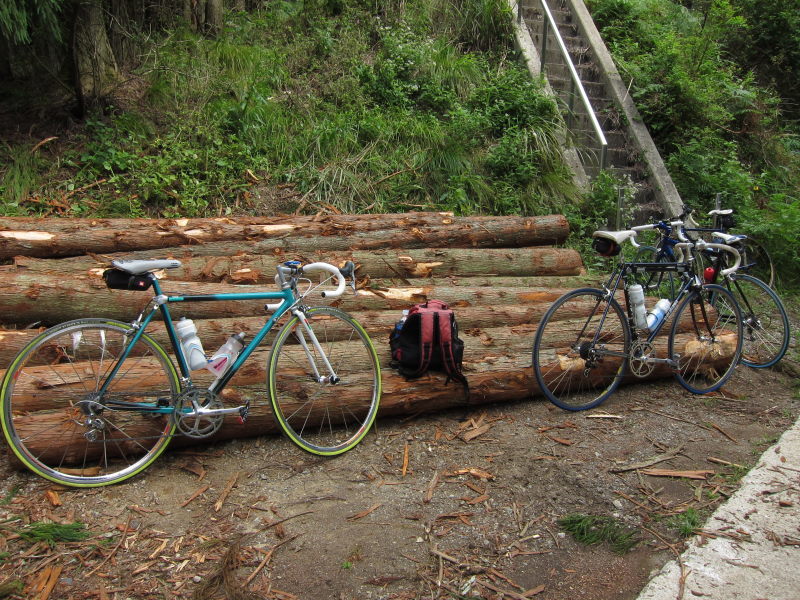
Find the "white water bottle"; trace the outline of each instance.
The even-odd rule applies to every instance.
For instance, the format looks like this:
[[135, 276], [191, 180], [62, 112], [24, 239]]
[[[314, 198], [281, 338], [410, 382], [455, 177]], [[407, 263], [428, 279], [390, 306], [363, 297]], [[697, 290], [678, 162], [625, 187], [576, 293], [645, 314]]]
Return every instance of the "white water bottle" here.
[[670, 307], [671, 307], [671, 302], [666, 299], [660, 299], [651, 310], [647, 313], [647, 325], [648, 329], [653, 330], [661, 323]]
[[642, 286], [639, 284], [634, 284], [628, 287], [628, 295], [633, 311], [634, 319], [634, 323], [637, 328], [642, 329], [647, 328], [647, 318], [644, 295]]
[[176, 332], [180, 341], [184, 355], [190, 370], [195, 370], [200, 369], [206, 366], [207, 360], [200, 340], [197, 335], [197, 330], [192, 320], [184, 318], [181, 318], [175, 325]]
[[214, 354], [211, 359], [207, 362], [206, 367], [209, 371], [218, 377], [226, 371], [238, 356], [244, 345], [243, 342], [245, 334], [242, 332], [229, 337], [226, 341]]

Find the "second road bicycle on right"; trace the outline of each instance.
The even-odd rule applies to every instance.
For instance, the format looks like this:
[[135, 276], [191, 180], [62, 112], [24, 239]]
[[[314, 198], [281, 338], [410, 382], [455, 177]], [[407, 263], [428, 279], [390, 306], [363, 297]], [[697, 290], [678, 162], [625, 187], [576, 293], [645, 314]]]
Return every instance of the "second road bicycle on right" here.
[[[743, 336], [743, 324], [739, 305], [731, 291], [720, 285], [704, 283], [694, 272], [692, 262], [628, 262], [622, 258], [602, 288], [583, 288], [571, 291], [560, 298], [549, 308], [538, 327], [533, 346], [533, 365], [536, 381], [543, 394], [556, 405], [567, 410], [583, 410], [598, 406], [614, 392], [627, 372], [639, 377], [649, 376], [656, 369], [671, 371], [680, 383], [692, 393], [703, 394], [717, 390], [730, 378], [740, 359]], [[640, 277], [649, 273], [671, 273], [679, 276], [681, 283], [674, 299], [663, 298], [647, 315]], [[603, 256], [621, 256], [621, 245], [627, 242], [637, 245], [635, 238], [639, 232], [656, 229], [655, 223], [620, 231], [596, 231], [594, 248]], [[719, 275], [724, 278], [735, 272], [741, 262], [739, 252], [728, 244], [683, 239], [675, 245], [676, 251], [713, 250], [729, 254], [733, 262], [730, 267], [720, 270]], [[669, 224], [680, 234], [681, 220]], [[671, 326], [667, 336], [660, 334], [671, 319]]]

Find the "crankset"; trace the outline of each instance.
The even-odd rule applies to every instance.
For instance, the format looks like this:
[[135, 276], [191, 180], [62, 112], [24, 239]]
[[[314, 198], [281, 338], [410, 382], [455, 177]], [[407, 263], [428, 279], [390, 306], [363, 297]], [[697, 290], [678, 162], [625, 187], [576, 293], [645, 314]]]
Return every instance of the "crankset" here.
[[654, 349], [652, 343], [645, 341], [637, 341], [632, 344], [630, 349], [629, 366], [632, 373], [636, 376], [642, 378], [649, 376], [655, 368], [656, 363], [661, 361], [654, 360]]
[[197, 439], [207, 438], [217, 432], [223, 423], [224, 415], [217, 411], [223, 408], [223, 404], [216, 394], [207, 389], [190, 388], [178, 396], [173, 415], [177, 429], [184, 435]]

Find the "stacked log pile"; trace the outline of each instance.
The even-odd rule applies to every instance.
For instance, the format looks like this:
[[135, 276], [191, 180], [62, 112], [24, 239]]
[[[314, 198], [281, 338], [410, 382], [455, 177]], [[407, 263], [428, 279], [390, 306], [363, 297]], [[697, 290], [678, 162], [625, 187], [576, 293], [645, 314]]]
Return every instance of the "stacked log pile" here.
[[[383, 367], [383, 395], [380, 415], [415, 414], [454, 406], [525, 399], [538, 394], [531, 365], [531, 349], [536, 326], [551, 303], [567, 290], [587, 284], [578, 252], [557, 246], [567, 237], [568, 225], [564, 216], [516, 217], [457, 217], [439, 212], [385, 215], [155, 220], [107, 219], [43, 220], [0, 218], [0, 367], [4, 368], [20, 348], [44, 327], [79, 317], [96, 316], [131, 321], [150, 298], [148, 293], [107, 290], [101, 274], [113, 258], [178, 258], [183, 267], [162, 273], [162, 288], [171, 295], [274, 290], [275, 265], [284, 260], [325, 261], [340, 265], [351, 259], [357, 264], [358, 288], [335, 302], [362, 323], [373, 339]], [[470, 385], [468, 398], [461, 387], [435, 372], [409, 382], [390, 368], [388, 336], [403, 309], [432, 298], [443, 300], [455, 309], [465, 347], [463, 368]], [[251, 337], [266, 321], [263, 302], [211, 302], [173, 305], [173, 316], [190, 315], [206, 348], [217, 348], [230, 334], [241, 330]], [[223, 438], [257, 434], [274, 429], [263, 395], [268, 347], [256, 353], [230, 384], [225, 400], [238, 403], [243, 397], [260, 393], [260, 407], [244, 425], [231, 418], [217, 436]], [[153, 323], [154, 338], [169, 347], [162, 323]], [[654, 376], [668, 374], [658, 369]]]

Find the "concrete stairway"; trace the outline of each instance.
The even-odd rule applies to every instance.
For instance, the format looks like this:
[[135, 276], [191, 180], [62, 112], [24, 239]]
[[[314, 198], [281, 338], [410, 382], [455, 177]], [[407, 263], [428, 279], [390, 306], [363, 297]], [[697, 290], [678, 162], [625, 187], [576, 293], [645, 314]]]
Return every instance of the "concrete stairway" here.
[[546, 1], [556, 21], [559, 32], [607, 141], [605, 167], [624, 177], [628, 177], [636, 186], [636, 212], [647, 214], [679, 214], [682, 202], [607, 50], [582, 0], [519, 0], [522, 20], [538, 53], [547, 81], [561, 101], [571, 141], [577, 150], [586, 175], [590, 180], [601, 170], [601, 147], [587, 111], [579, 96], [552, 30], [548, 25], [546, 39], [543, 34], [545, 17], [541, 3]]

